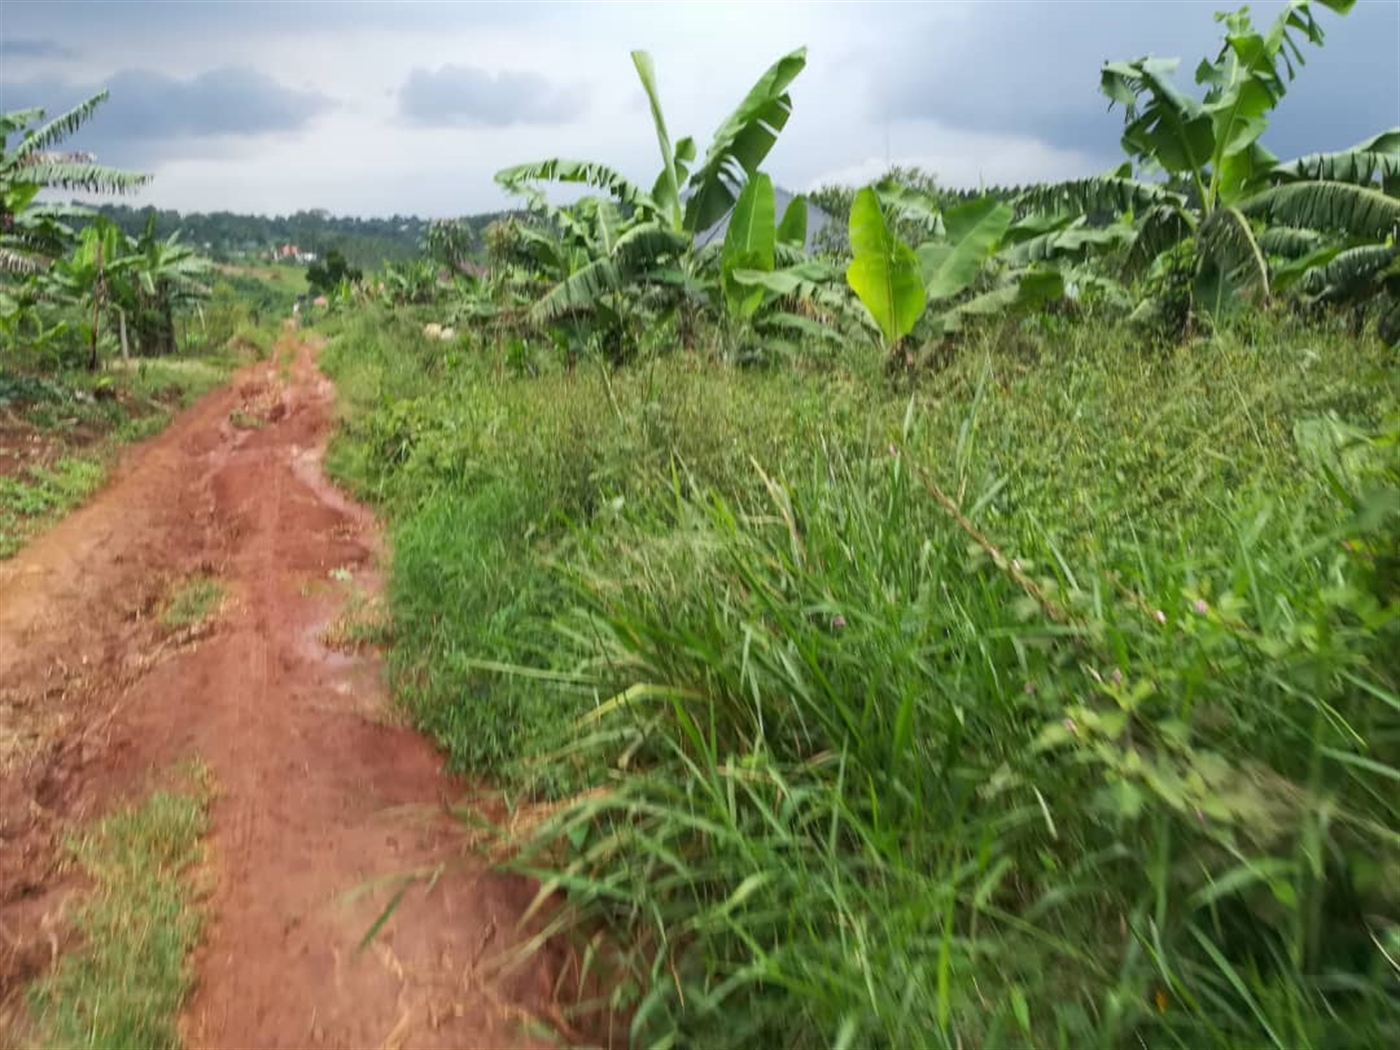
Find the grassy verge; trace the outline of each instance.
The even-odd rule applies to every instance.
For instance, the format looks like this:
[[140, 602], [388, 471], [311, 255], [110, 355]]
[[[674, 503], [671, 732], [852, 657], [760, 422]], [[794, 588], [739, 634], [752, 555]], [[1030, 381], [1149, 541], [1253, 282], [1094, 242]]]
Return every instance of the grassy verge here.
[[93, 881], [94, 889], [73, 918], [81, 946], [61, 958], [54, 971], [31, 988], [37, 1046], [166, 1048], [178, 1046], [177, 1018], [193, 980], [187, 960], [200, 935], [201, 916], [189, 882], [189, 870], [199, 862], [211, 787], [206, 770], [196, 766], [179, 792], [157, 792], [140, 805], [114, 814], [70, 845], [74, 861]]
[[566, 927], [610, 966], [611, 1006], [633, 1018], [632, 1038], [641, 1045], [1236, 1046], [1382, 1045], [1400, 1039], [1400, 795], [1400, 581], [1395, 362], [1380, 344], [1269, 318], [1168, 354], [1143, 353], [1113, 327], [1009, 333], [966, 347], [946, 369], [896, 391], [867, 362], [837, 371], [738, 372], [674, 355], [619, 373], [502, 375], [490, 359], [424, 341], [411, 321], [370, 315], [348, 320], [322, 360], [338, 381], [344, 415], [330, 469], [385, 508], [393, 529], [390, 668], [399, 697], [461, 767], [567, 803], [534, 827], [517, 864], [570, 895]]
[[104, 373], [71, 372], [44, 378], [0, 372], [0, 558], [12, 556], [29, 539], [78, 506], [101, 485], [121, 445], [154, 436], [167, 426], [177, 412], [226, 380], [231, 371], [247, 358], [233, 351], [194, 359], [163, 359], [116, 362]]
[[64, 456], [51, 467], [29, 466], [20, 477], [0, 478], [0, 557], [8, 557], [18, 550], [26, 538], [79, 505], [100, 486], [105, 477], [106, 467], [100, 460]]

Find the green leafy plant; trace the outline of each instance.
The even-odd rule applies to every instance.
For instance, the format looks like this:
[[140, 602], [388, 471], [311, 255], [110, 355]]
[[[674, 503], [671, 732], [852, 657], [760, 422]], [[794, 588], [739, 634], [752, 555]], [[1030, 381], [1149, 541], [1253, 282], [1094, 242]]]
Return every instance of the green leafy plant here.
[[[1200, 100], [1183, 93], [1171, 80], [1178, 61], [1151, 57], [1104, 65], [1100, 90], [1126, 113], [1122, 144], [1130, 160], [1108, 176], [1030, 189], [1017, 200], [1019, 210], [1058, 224], [1055, 238], [1034, 241], [1020, 252], [1113, 251], [1126, 247], [1125, 268], [1132, 275], [1178, 268], [1178, 246], [1189, 245], [1189, 279], [1179, 306], [1167, 306], [1158, 295], [1144, 297], [1135, 315], [1142, 320], [1177, 317], [1168, 327], [1179, 332], [1194, 314], [1224, 316], [1292, 287], [1317, 304], [1386, 295], [1400, 206], [1394, 195], [1400, 180], [1400, 131], [1386, 131], [1348, 150], [1282, 162], [1260, 144], [1269, 119], [1304, 60], [1303, 45], [1321, 46], [1325, 35], [1315, 8], [1346, 15], [1355, 0], [1290, 0], [1267, 31], [1256, 30], [1246, 9], [1216, 16], [1225, 28], [1220, 52], [1197, 67], [1195, 80], [1206, 88]], [[1084, 216], [1097, 211], [1122, 216], [1131, 226], [1084, 227]], [[1166, 175], [1164, 183], [1145, 181], [1155, 171]], [[1101, 231], [1064, 240], [1067, 231]]]
[[[498, 171], [495, 179], [508, 190], [523, 196], [560, 231], [565, 251], [556, 284], [533, 308], [533, 315], [541, 323], [574, 311], [588, 311], [602, 301], [615, 316], [620, 305], [613, 293], [650, 286], [684, 295], [696, 269], [690, 255], [697, 235], [711, 228], [734, 209], [745, 182], [757, 173], [792, 111], [788, 87], [806, 65], [805, 48], [783, 57], [766, 71], [734, 111], [718, 127], [703, 160], [698, 161], [696, 142], [687, 135], [673, 144], [660, 101], [654, 66], [646, 51], [632, 52], [632, 60], [649, 104], [662, 165], [650, 192], [604, 164], [555, 158]], [[612, 203], [594, 202], [578, 217], [548, 204], [534, 184], [541, 182], [579, 184], [606, 191]]]
[[[98, 166], [91, 154], [55, 151], [55, 147], [83, 126], [109, 96], [105, 90], [46, 123], [44, 110], [37, 108], [0, 114], [0, 273], [26, 273], [39, 271], [64, 250], [73, 235], [67, 221], [92, 214], [88, 209], [37, 200], [41, 190], [55, 190], [118, 193], [135, 191], [149, 181], [149, 176]], [[18, 134], [19, 142], [10, 141]]]
[[887, 349], [891, 349], [914, 328], [925, 308], [926, 294], [918, 258], [912, 249], [890, 231], [874, 191], [868, 188], [857, 193], [851, 209], [850, 234], [852, 257], [846, 276], [849, 284], [867, 310], [882, 336]]

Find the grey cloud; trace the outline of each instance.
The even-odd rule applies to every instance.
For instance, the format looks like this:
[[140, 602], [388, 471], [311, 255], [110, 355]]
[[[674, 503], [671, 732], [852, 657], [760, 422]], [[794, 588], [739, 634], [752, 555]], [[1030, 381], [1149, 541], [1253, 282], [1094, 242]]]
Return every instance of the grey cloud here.
[[15, 38], [17, 39], [0, 40], [0, 57], [23, 59], [61, 59], [74, 57], [75, 53], [72, 49], [54, 40], [33, 38]]
[[399, 114], [410, 123], [423, 126], [481, 126], [501, 128], [516, 125], [545, 125], [566, 123], [582, 114], [584, 107], [584, 93], [581, 87], [556, 85], [536, 74], [510, 71], [494, 74], [474, 67], [447, 65], [435, 71], [413, 69], [399, 92]]
[[[1098, 93], [1098, 71], [1103, 61], [1151, 55], [1182, 58], [1176, 81], [1185, 90], [1197, 92], [1193, 74], [1198, 60], [1219, 50], [1220, 28], [1205, 5], [1156, 2], [1108, 4], [1069, 0], [1063, 3], [1020, 2], [979, 5], [977, 20], [959, 28], [957, 41], [939, 41], [933, 21], [908, 35], [911, 51], [894, 62], [876, 63], [867, 58], [868, 68], [884, 71], [871, 83], [874, 119], [931, 119], [969, 129], [1031, 135], [1056, 146], [1102, 155], [1116, 155], [1122, 127], [1121, 108], [1107, 113], [1107, 100]], [[1280, 104], [1263, 142], [1281, 156], [1346, 146], [1400, 121], [1400, 4], [1361, 4], [1345, 18], [1318, 11], [1327, 38], [1323, 47], [1304, 46], [1306, 64]], [[1256, 25], [1270, 25], [1282, 4], [1267, 1], [1253, 8]], [[943, 48], [945, 55], [921, 62], [913, 42], [924, 48]]]
[[574, 4], [502, 2], [444, 3], [439, 0], [395, 0], [391, 2], [366, 2], [362, 0], [327, 0], [292, 2], [285, 0], [240, 0], [231, 3], [208, 0], [124, 0], [120, 3], [95, 3], [90, 0], [4, 0], [5, 18], [9, 32], [43, 37], [62, 31], [65, 37], [102, 42], [114, 34], [137, 41], [164, 34], [237, 34], [241, 36], [278, 35], [293, 32], [325, 38], [347, 30], [368, 29], [383, 32], [468, 29], [484, 25], [556, 25], [586, 17]]
[[255, 70], [231, 67], [214, 70], [184, 80], [145, 70], [123, 70], [101, 84], [81, 85], [50, 79], [0, 84], [7, 102], [44, 107], [52, 116], [106, 87], [112, 97], [67, 144], [73, 148], [94, 151], [105, 163], [146, 164], [159, 157], [204, 153], [210, 140], [299, 130], [335, 103], [319, 93], [290, 88]]

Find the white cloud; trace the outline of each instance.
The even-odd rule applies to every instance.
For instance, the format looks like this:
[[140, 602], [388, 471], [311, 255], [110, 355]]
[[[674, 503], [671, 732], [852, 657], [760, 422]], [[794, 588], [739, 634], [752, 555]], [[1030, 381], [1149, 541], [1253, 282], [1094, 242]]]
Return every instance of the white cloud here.
[[807, 180], [801, 187], [806, 192], [827, 184], [859, 185], [876, 180], [893, 165], [918, 167], [935, 175], [940, 184], [957, 188], [975, 188], [982, 185], [1016, 185], [1038, 180], [1057, 181], [1098, 174], [1110, 166], [1110, 158], [1096, 157], [1081, 151], [1061, 149], [1031, 137], [980, 133], [942, 126], [934, 122], [921, 121], [900, 123], [900, 142], [917, 144], [890, 156], [868, 154], [863, 160], [824, 170]]

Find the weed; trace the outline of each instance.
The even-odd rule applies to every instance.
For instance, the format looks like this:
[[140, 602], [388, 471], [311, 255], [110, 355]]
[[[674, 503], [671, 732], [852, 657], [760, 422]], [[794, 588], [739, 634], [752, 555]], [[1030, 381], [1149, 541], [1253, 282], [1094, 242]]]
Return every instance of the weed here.
[[401, 318], [352, 317], [322, 359], [338, 380], [344, 421], [328, 460], [335, 474], [384, 506], [392, 526], [390, 673], [399, 699], [462, 767], [535, 795], [565, 798], [532, 827], [513, 865], [570, 897], [557, 922], [594, 966], [609, 957], [609, 1009], [632, 1020], [632, 1042], [708, 1045], [1322, 1045], [1394, 1042], [1400, 1023], [1387, 956], [1400, 928], [1394, 787], [1400, 738], [1393, 525], [1382, 439], [1362, 441], [1397, 405], [1394, 370], [1381, 345], [1278, 318], [1168, 354], [1135, 355], [1108, 324], [1025, 337], [1035, 353], [975, 341], [923, 385], [897, 392], [867, 373], [753, 373], [665, 357], [628, 370], [501, 379], [483, 357], [448, 368]]
[[61, 959], [53, 972], [30, 989], [37, 1030], [36, 1046], [173, 1048], [179, 1045], [176, 1019], [194, 980], [187, 956], [198, 942], [202, 920], [188, 881], [189, 870], [199, 862], [212, 789], [208, 771], [198, 764], [185, 772], [186, 786], [177, 793], [158, 791], [137, 807], [117, 812], [69, 845], [74, 860], [95, 885], [73, 918], [81, 946]]
[[225, 590], [218, 581], [204, 576], [196, 576], [184, 582], [171, 596], [161, 611], [159, 618], [162, 625], [169, 630], [175, 630], [199, 624], [213, 614], [225, 596]]
[[23, 476], [16, 478], [0, 478], [0, 557], [9, 557], [33, 534], [80, 504], [103, 483], [106, 471], [101, 463], [79, 457], [65, 457], [51, 467], [30, 466]]
[[327, 648], [348, 652], [355, 652], [367, 647], [379, 646], [392, 640], [392, 626], [382, 599], [356, 591], [348, 601], [345, 610], [321, 633], [321, 641]]

